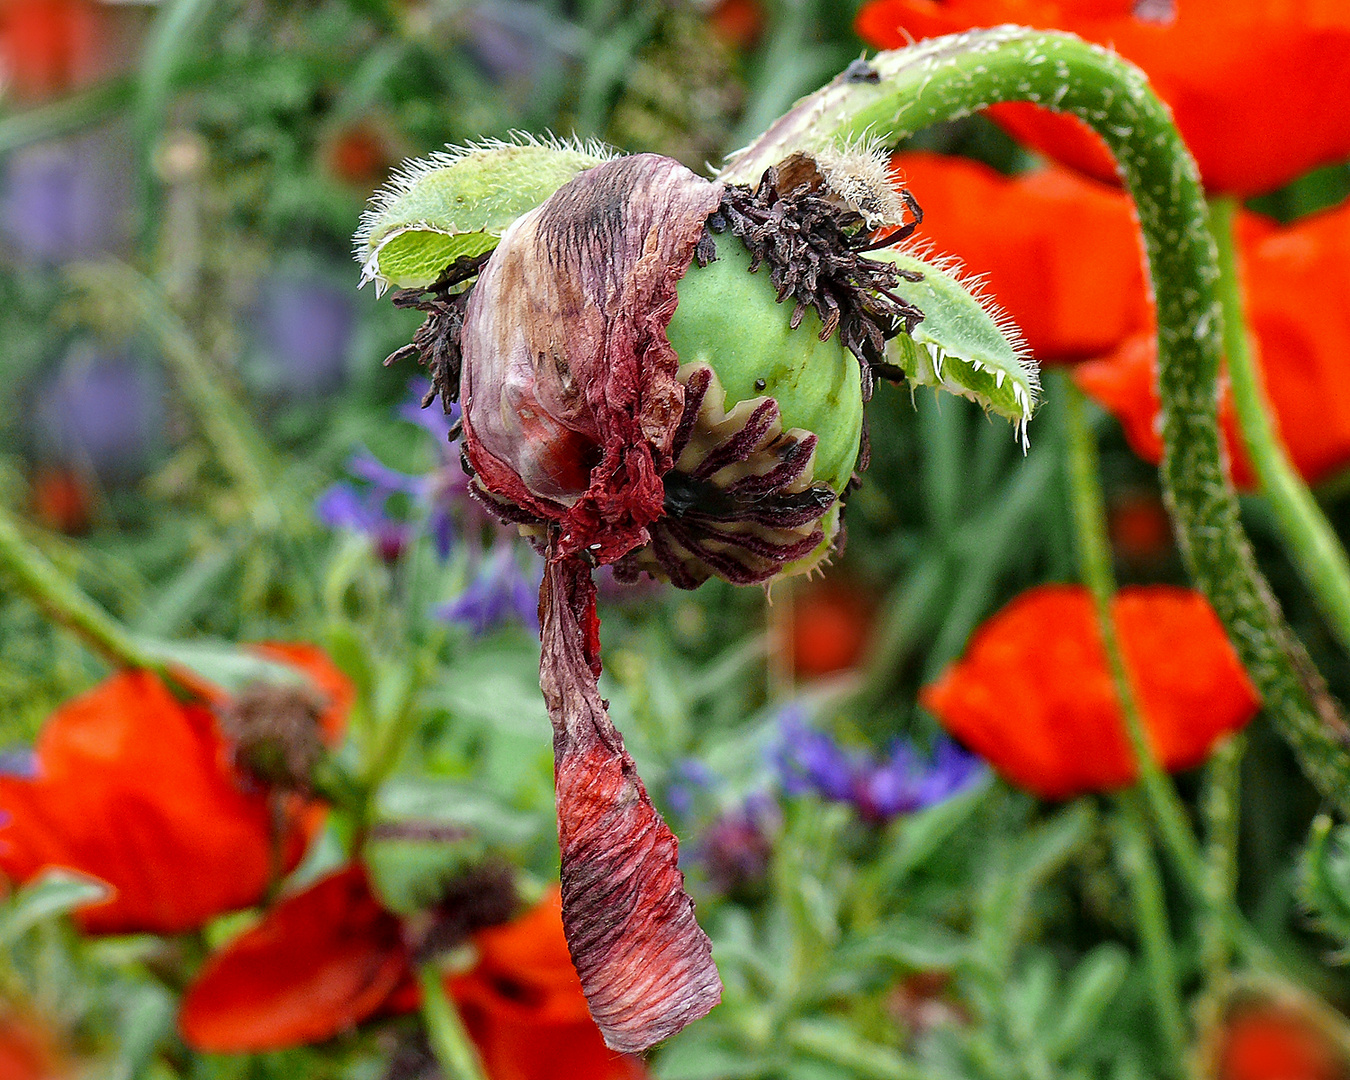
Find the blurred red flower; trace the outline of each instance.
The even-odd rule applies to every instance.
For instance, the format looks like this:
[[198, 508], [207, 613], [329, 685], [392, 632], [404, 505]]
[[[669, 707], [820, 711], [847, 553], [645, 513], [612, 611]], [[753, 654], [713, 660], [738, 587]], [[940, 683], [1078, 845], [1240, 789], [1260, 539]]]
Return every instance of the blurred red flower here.
[[184, 998], [178, 1024], [187, 1044], [206, 1052], [256, 1052], [324, 1041], [374, 1014], [411, 973], [398, 919], [384, 910], [372, 894], [363, 867], [351, 864], [273, 906], [259, 923], [242, 934], [208, 960]]
[[[257, 1052], [323, 1041], [381, 1012], [397, 1012], [416, 1007], [418, 996], [399, 920], [380, 906], [360, 865], [349, 865], [279, 903], [257, 924], [209, 960], [184, 998], [179, 1025], [187, 1044], [207, 1052]], [[610, 1052], [591, 1018], [563, 937], [560, 896], [556, 886], [539, 905], [514, 922], [480, 931], [473, 939], [479, 954], [475, 967], [447, 983], [491, 1080], [639, 1080], [647, 1075], [638, 1059]]]
[[814, 678], [851, 668], [862, 658], [874, 621], [874, 600], [858, 586], [833, 576], [819, 581], [803, 583], [792, 598], [790, 641], [792, 671], [800, 678]]
[[[273, 796], [231, 768], [231, 754], [205, 698], [181, 701], [151, 672], [123, 670], [59, 709], [43, 729], [36, 747], [37, 774], [33, 779], [0, 775], [0, 874], [22, 883], [49, 866], [67, 867], [103, 880], [116, 890], [111, 900], [84, 909], [76, 916], [85, 930], [95, 933], [149, 932], [174, 933], [196, 928], [213, 916], [257, 903], [277, 876], [297, 863], [323, 812], [318, 805], [293, 795]], [[341, 736], [353, 689], [319, 649], [306, 645], [254, 645], [255, 650], [302, 670], [327, 704], [318, 726], [329, 743]]]
[[1325, 1036], [1297, 1012], [1271, 1005], [1239, 1008], [1225, 1023], [1218, 1052], [1217, 1080], [1345, 1080], [1347, 1073], [1346, 1065]]
[[478, 1047], [490, 1080], [623, 1080], [642, 1080], [647, 1074], [639, 1059], [608, 1050], [590, 1014], [563, 935], [560, 892], [555, 887], [537, 906], [517, 921], [482, 931], [475, 937], [480, 959], [471, 971], [450, 981], [449, 989], [461, 1009], [465, 1024]]
[[[921, 701], [951, 733], [984, 757], [1009, 781], [1050, 800], [1123, 787], [1135, 781], [1137, 772], [1088, 592], [1080, 586], [1048, 585], [1024, 593], [977, 629], [964, 656], [921, 692]], [[1168, 771], [1200, 765], [1216, 741], [1247, 724], [1259, 707], [1257, 696], [1213, 612], [1198, 593], [1167, 586], [1125, 588], [1114, 598], [1113, 614], [1124, 657], [1155, 756]]]
[[3, 65], [3, 78], [20, 98], [31, 100], [44, 98], [62, 92], [88, 80], [96, 72], [107, 31], [99, 5], [90, 0], [0, 0], [0, 61]]
[[79, 1070], [62, 1053], [52, 1032], [39, 1019], [28, 1012], [19, 1010], [0, 999], [0, 1080], [64, 1080], [78, 1076]]
[[[1350, 463], [1350, 272], [1350, 208], [1350, 204], [1310, 216], [1282, 229], [1253, 214], [1241, 216], [1238, 237], [1247, 316], [1258, 361], [1277, 425], [1295, 468], [1312, 483]], [[1155, 344], [1150, 333], [1128, 339], [1111, 356], [1079, 365], [1073, 374], [1081, 389], [1119, 417], [1132, 448], [1144, 459], [1156, 463], [1161, 460], [1160, 402], [1156, 382]], [[1251, 488], [1255, 477], [1238, 433], [1230, 393], [1225, 385], [1220, 401], [1220, 419], [1236, 485]]]
[[[1113, 49], [1145, 70], [1158, 94], [1171, 106], [1177, 126], [1196, 158], [1206, 187], [1212, 192], [1247, 196], [1278, 188], [1312, 168], [1350, 158], [1350, 110], [1330, 104], [1350, 99], [1350, 6], [1339, 0], [1180, 0], [1146, 3], [1130, 0], [874, 0], [860, 11], [855, 28], [864, 39], [885, 49], [903, 46], [910, 40], [1005, 23], [1066, 30]], [[1076, 118], [1051, 113], [1027, 103], [997, 105], [988, 112], [1017, 138], [1064, 163], [1103, 179], [1115, 178], [1115, 168], [1102, 142]]]
[[1054, 166], [1011, 178], [970, 160], [927, 153], [908, 153], [895, 156], [892, 164], [925, 211], [922, 233], [938, 254], [957, 257], [969, 274], [982, 278], [988, 291], [1013, 317], [1040, 363], [1064, 362], [1102, 355], [1151, 322], [1141, 248], [1129, 199], [1123, 192]]

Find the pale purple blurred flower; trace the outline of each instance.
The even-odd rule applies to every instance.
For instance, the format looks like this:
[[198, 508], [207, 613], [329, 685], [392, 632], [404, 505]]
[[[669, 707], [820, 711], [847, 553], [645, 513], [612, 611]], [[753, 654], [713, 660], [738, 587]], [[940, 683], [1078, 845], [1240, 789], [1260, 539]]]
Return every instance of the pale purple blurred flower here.
[[256, 314], [261, 378], [268, 392], [293, 399], [325, 395], [342, 387], [347, 375], [347, 363], [356, 317], [354, 291], [317, 272], [280, 272], [265, 280], [261, 289]]
[[414, 537], [411, 525], [387, 515], [386, 505], [391, 492], [375, 487], [359, 489], [349, 483], [338, 483], [330, 486], [315, 502], [315, 515], [320, 522], [330, 528], [354, 532], [368, 538], [386, 563], [397, 561]]
[[16, 150], [6, 156], [0, 181], [0, 218], [10, 249], [20, 261], [49, 265], [121, 251], [129, 235], [127, 219], [129, 204], [125, 155], [105, 134], [73, 136]]
[[710, 883], [720, 894], [742, 897], [755, 894], [765, 886], [773, 851], [773, 838], [781, 826], [781, 814], [775, 801], [765, 793], [759, 793], [747, 799], [744, 804], [720, 815], [701, 835], [695, 844], [694, 857], [701, 864]]
[[674, 763], [667, 776], [665, 797], [666, 805], [676, 814], [687, 816], [693, 812], [701, 796], [711, 791], [717, 785], [717, 778], [707, 766], [695, 758], [683, 758]]
[[166, 410], [164, 384], [158, 370], [121, 352], [106, 352], [87, 342], [74, 347], [49, 378], [38, 385], [31, 419], [39, 456], [91, 472], [105, 480], [129, 479], [143, 473], [162, 444]]
[[772, 754], [785, 791], [794, 795], [813, 793], [829, 800], [853, 804], [863, 819], [877, 823], [939, 803], [969, 787], [987, 773], [981, 760], [944, 736], [934, 742], [932, 758], [925, 760], [907, 740], [895, 739], [887, 757], [879, 761], [863, 751], [842, 749], [828, 734], [808, 726], [800, 706], [791, 705], [780, 718], [780, 740]]
[[34, 779], [38, 774], [36, 752], [32, 748], [19, 746], [0, 750], [0, 776], [7, 776], [25, 779]]
[[531, 552], [532, 569], [528, 577], [521, 567], [517, 546], [509, 542], [500, 542], [475, 579], [463, 593], [453, 601], [437, 608], [435, 613], [438, 618], [468, 626], [475, 635], [483, 635], [500, 626], [518, 622], [538, 634], [540, 629], [538, 617], [538, 600], [543, 561]]

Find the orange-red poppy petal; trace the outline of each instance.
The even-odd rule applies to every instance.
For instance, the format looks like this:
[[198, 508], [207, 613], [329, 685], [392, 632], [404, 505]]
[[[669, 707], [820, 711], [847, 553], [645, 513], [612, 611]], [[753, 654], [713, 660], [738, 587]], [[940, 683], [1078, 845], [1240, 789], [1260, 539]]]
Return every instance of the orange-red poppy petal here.
[[555, 1080], [561, 1060], [567, 1062], [567, 1075], [578, 1080], [639, 1080], [647, 1074], [638, 1059], [609, 1050], [590, 1014], [564, 940], [560, 893], [556, 888], [520, 920], [483, 931], [474, 938], [481, 957], [473, 969], [449, 982], [449, 989], [482, 1056], [490, 1080]]
[[[1080, 586], [1049, 585], [1027, 591], [986, 622], [974, 635], [965, 655], [923, 691], [921, 699], [950, 732], [988, 760], [1007, 780], [1046, 798], [1065, 798], [1085, 792], [1115, 789], [1132, 783], [1137, 773], [1088, 593]], [[1152, 586], [1121, 590], [1112, 605], [1118, 636], [1155, 755], [1167, 770], [1187, 769], [1202, 762], [1216, 741], [1250, 721], [1260, 703], [1213, 611], [1197, 593], [1172, 587]]]
[[[1314, 167], [1350, 158], [1350, 111], [1327, 104], [1350, 99], [1350, 6], [1339, 0], [1293, 0], [1273, 6], [1268, 0], [1175, 0], [1175, 19], [1151, 20], [1134, 15], [1133, 5], [1109, 0], [948, 0], [874, 0], [860, 12], [856, 25], [862, 38], [884, 48], [902, 47], [908, 41], [976, 27], [1011, 23], [1071, 31], [1091, 41], [1109, 46], [1144, 69], [1159, 94], [1171, 107], [1177, 126], [1195, 156], [1208, 190], [1246, 196], [1277, 188]], [[999, 106], [990, 112], [1022, 140], [1062, 162], [1104, 179], [1115, 175], [1103, 146], [1077, 120], [1021, 104]]]
[[[1350, 204], [1306, 218], [1287, 228], [1277, 228], [1255, 214], [1240, 218], [1239, 245], [1245, 302], [1257, 359], [1276, 423], [1294, 466], [1309, 482], [1317, 482], [1350, 463], [1350, 251], [1350, 208]], [[1108, 357], [1078, 365], [1073, 376], [1083, 390], [1118, 417], [1133, 450], [1153, 464], [1161, 460], [1160, 405], [1156, 382], [1156, 354], [1151, 334], [1130, 339]], [[1245, 489], [1254, 485], [1254, 475], [1239, 434], [1229, 390], [1225, 387], [1220, 400], [1220, 418], [1235, 484]]]
[[894, 157], [895, 168], [926, 214], [919, 236], [932, 243], [935, 253], [957, 257], [969, 274], [982, 278], [989, 293], [1011, 315], [1041, 363], [1098, 357], [1149, 324], [1149, 302], [1145, 287], [1142, 252], [1129, 199], [1123, 192], [1055, 167], [1009, 178], [986, 166], [965, 159], [926, 153], [906, 153]]
[[207, 1052], [255, 1052], [325, 1041], [374, 1014], [407, 975], [409, 963], [398, 920], [382, 908], [371, 893], [364, 868], [352, 864], [277, 904], [262, 920], [209, 959], [184, 999], [179, 1020], [180, 1031], [188, 1045]]
[[229, 771], [212, 715], [202, 706], [180, 703], [153, 674], [129, 670], [116, 675], [60, 708], [45, 726], [37, 744], [38, 775], [34, 778], [0, 777], [0, 808], [9, 818], [0, 829], [0, 871], [15, 880], [26, 880], [48, 866], [65, 866], [102, 879], [115, 888], [112, 899], [81, 911], [79, 919], [89, 932], [179, 932], [197, 927], [212, 916], [256, 903], [279, 869], [295, 864], [303, 850], [306, 834], [293, 825], [276, 851], [273, 819], [265, 797]]

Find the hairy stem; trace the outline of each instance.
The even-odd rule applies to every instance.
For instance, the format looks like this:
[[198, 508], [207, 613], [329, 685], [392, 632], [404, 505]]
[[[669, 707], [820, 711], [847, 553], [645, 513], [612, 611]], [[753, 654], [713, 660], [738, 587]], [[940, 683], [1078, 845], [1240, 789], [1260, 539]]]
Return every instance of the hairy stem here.
[[433, 1053], [446, 1080], [487, 1080], [482, 1065], [455, 1006], [445, 991], [440, 970], [436, 964], [428, 962], [419, 966], [417, 973], [422, 995], [422, 1016]]
[[1223, 309], [1223, 339], [1234, 404], [1244, 443], [1265, 497], [1269, 500], [1286, 547], [1333, 634], [1350, 651], [1350, 559], [1304, 481], [1294, 469], [1272, 421], [1272, 412], [1257, 368], [1243, 308], [1234, 232], [1237, 204], [1227, 196], [1210, 201], [1211, 220], [1218, 253], [1219, 293]]
[[903, 50], [881, 53], [872, 62], [876, 82], [843, 75], [800, 102], [752, 145], [729, 160], [723, 180], [754, 184], [766, 168], [795, 151], [819, 149], [847, 139], [874, 137], [893, 142], [931, 124], [960, 117], [997, 102], [1028, 101], [1081, 118], [1106, 141], [1136, 206], [1156, 300], [1164, 446], [1162, 479], [1182, 552], [1195, 584], [1214, 606], [1273, 719], [1321, 793], [1344, 810], [1350, 810], [1350, 732], [1303, 648], [1285, 624], [1240, 523], [1237, 499], [1220, 460], [1216, 387], [1223, 329], [1217, 256], [1195, 164], [1142, 72], [1116, 55], [1065, 33], [1005, 27], [933, 39]]

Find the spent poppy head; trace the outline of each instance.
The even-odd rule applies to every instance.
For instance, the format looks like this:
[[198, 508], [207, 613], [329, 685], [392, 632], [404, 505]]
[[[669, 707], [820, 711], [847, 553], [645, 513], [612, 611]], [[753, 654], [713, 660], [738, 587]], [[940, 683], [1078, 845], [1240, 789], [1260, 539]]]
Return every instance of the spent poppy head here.
[[[1049, 585], [1028, 590], [986, 622], [974, 634], [964, 656], [922, 691], [921, 701], [950, 732], [982, 756], [1007, 780], [1051, 800], [1132, 784], [1138, 772], [1109, 670], [1090, 595], [1080, 586]], [[1113, 600], [1112, 612], [1124, 659], [1153, 753], [1165, 769], [1180, 770], [1200, 764], [1218, 740], [1248, 723], [1260, 703], [1214, 613], [1199, 594], [1175, 587], [1150, 586], [1123, 589]]]
[[[275, 802], [271, 794], [232, 768], [230, 750], [210, 706], [198, 698], [180, 700], [157, 676], [145, 671], [122, 671], [57, 710], [39, 736], [34, 777], [0, 776], [0, 809], [7, 819], [0, 829], [0, 871], [15, 881], [27, 881], [47, 867], [67, 867], [103, 880], [115, 890], [111, 899], [82, 910], [77, 917], [86, 930], [97, 933], [151, 932], [176, 933], [194, 929], [216, 915], [256, 904], [279, 874], [297, 864], [318, 821], [318, 807], [303, 801]], [[320, 725], [335, 734], [340, 732], [352, 694], [344, 679], [318, 651], [302, 646], [272, 646], [273, 654], [310, 675], [318, 693], [331, 692]]]
[[[1350, 97], [1350, 8], [1333, 0], [1299, 0], [1275, 5], [1266, 0], [1176, 0], [1158, 14], [1158, 5], [1109, 0], [872, 0], [858, 13], [857, 30], [866, 42], [885, 48], [902, 47], [908, 40], [1009, 23], [1069, 31], [1110, 48], [1142, 68], [1173, 114], [1177, 126], [1198, 163], [1204, 183], [1211, 192], [1248, 196], [1280, 187], [1310, 169], [1350, 157], [1350, 112], [1326, 104]], [[1115, 178], [1115, 166], [1103, 143], [1079, 120], [1019, 102], [992, 107], [990, 115], [1028, 145], [1062, 162], [1103, 179]]]

